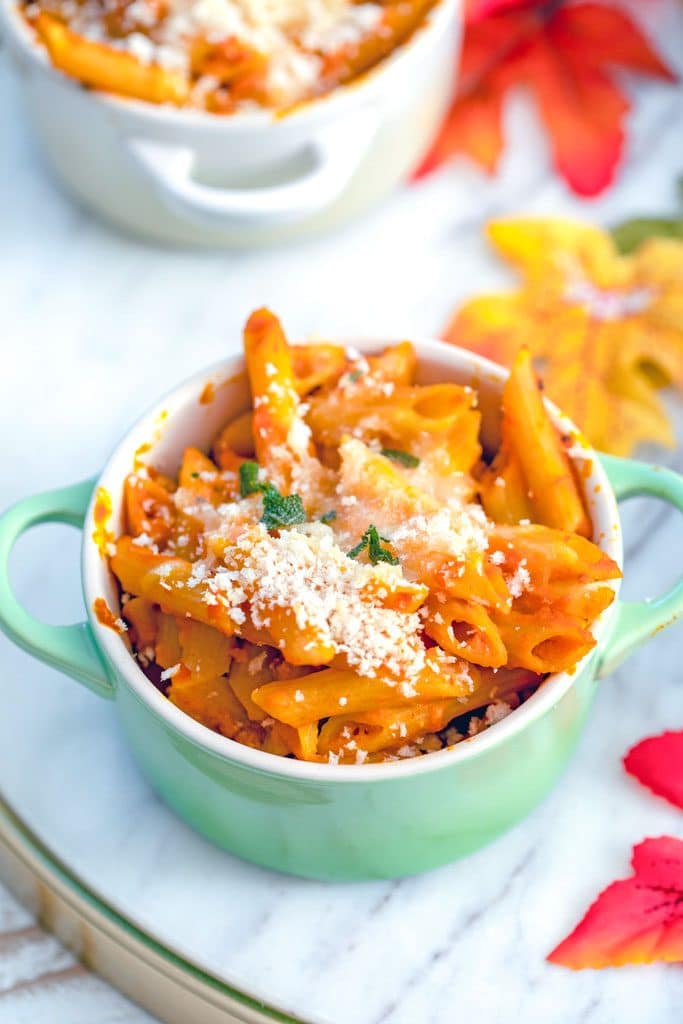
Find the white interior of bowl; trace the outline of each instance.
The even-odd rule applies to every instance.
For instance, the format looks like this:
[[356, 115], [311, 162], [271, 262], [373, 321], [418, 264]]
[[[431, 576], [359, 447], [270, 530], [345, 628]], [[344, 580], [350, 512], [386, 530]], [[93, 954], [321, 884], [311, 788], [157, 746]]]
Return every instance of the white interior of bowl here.
[[[425, 51], [431, 44], [431, 36], [447, 30], [461, 4], [461, 0], [439, 0], [407, 41], [397, 47], [373, 68], [328, 93], [298, 105], [283, 118], [281, 114], [266, 109], [234, 113], [229, 116], [220, 116], [198, 109], [161, 105], [93, 90], [89, 94], [94, 100], [123, 113], [135, 114], [141, 121], [171, 122], [175, 125], [202, 123], [202, 127], [228, 134], [232, 128], [261, 130], [268, 124], [286, 125], [290, 121], [316, 120], [336, 117], [371, 93], [389, 88], [394, 75], [405, 75], [407, 60], [419, 62], [426, 57]], [[41, 65], [45, 71], [79, 89], [83, 88], [80, 83], [53, 66], [45, 48], [20, 12], [16, 0], [0, 0], [0, 23], [11, 37], [12, 41], [24, 57]]]
[[[438, 752], [386, 764], [336, 766], [292, 760], [250, 748], [210, 731], [178, 709], [148, 680], [131, 655], [122, 636], [97, 621], [92, 612], [95, 599], [103, 596], [112, 610], [118, 610], [118, 588], [93, 539], [93, 499], [85, 522], [82, 559], [84, 595], [92, 626], [99, 644], [126, 682], [154, 712], [195, 743], [226, 758], [272, 774], [304, 778], [343, 781], [374, 780], [433, 770], [446, 764], [482, 754], [489, 746], [520, 730], [560, 700], [580, 671], [582, 662], [572, 675], [565, 673], [550, 676], [534, 694], [513, 713], [474, 738]], [[241, 355], [203, 371], [166, 396], [142, 417], [113, 453], [98, 483], [112, 496], [111, 528], [116, 536], [121, 532], [123, 480], [132, 469], [138, 452], [145, 445], [144, 460], [166, 475], [176, 475], [185, 448], [190, 444], [206, 451], [225, 421], [250, 407], [250, 396]], [[477, 388], [482, 416], [482, 439], [486, 449], [495, 450], [499, 430], [500, 394], [507, 372], [489, 361], [439, 341], [413, 341], [419, 358], [418, 382], [425, 383], [452, 381]], [[577, 439], [572, 452], [580, 466], [596, 542], [622, 566], [622, 545], [619, 516], [612, 488], [597, 457], [580, 438], [577, 429], [550, 404], [557, 426]], [[396, 343], [395, 338], [375, 341], [351, 339], [343, 342], [369, 354]], [[614, 610], [614, 604], [596, 620], [592, 631], [599, 644]], [[214, 396], [209, 403], [200, 399], [210, 381]]]

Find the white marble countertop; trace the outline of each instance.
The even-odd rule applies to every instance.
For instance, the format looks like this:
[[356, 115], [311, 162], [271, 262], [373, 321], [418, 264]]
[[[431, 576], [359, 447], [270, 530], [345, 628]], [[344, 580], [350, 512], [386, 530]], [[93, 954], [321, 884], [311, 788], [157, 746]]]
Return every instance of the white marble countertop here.
[[[543, 961], [606, 883], [627, 873], [631, 846], [646, 835], [683, 834], [683, 816], [627, 779], [619, 762], [630, 743], [681, 722], [681, 630], [662, 633], [603, 685], [579, 749], [557, 790], [526, 822], [477, 855], [417, 879], [336, 887], [285, 878], [239, 863], [201, 840], [177, 821], [145, 786], [126, 753], [109, 706], [0, 639], [3, 709], [0, 718], [0, 788], [44, 839], [96, 886], [216, 971], [313, 1021], [334, 1024], [447, 1024], [455, 1018], [489, 1024], [518, 1019], [527, 1024], [676, 1024], [683, 1004], [683, 971], [663, 966], [572, 974]], [[672, 208], [683, 155], [683, 91], [639, 83], [631, 141], [621, 182], [604, 198], [586, 205], [572, 198], [548, 170], [545, 146], [523, 101], [513, 103], [507, 127], [514, 142], [498, 178], [488, 181], [465, 164], [394, 198], [375, 213], [332, 238], [274, 252], [239, 254], [162, 251], [112, 233], [59, 194], [22, 126], [14, 83], [0, 53], [0, 164], [6, 184], [0, 195], [0, 318], [4, 371], [0, 378], [0, 433], [3, 443], [0, 508], [26, 494], [92, 475], [131, 420], [167, 387], [238, 346], [241, 325], [252, 307], [267, 303], [282, 316], [291, 334], [411, 336], [435, 333], [459, 298], [508, 279], [487, 253], [479, 231], [486, 217], [513, 211], [578, 214], [608, 223], [624, 215]], [[151, 1019], [87, 972], [0, 889], [0, 1024], [140, 1024]], [[82, 617], [77, 568], [79, 535], [54, 525], [23, 539], [13, 557], [17, 589], [32, 611], [58, 623]], [[681, 551], [681, 524], [661, 505], [639, 502], [625, 511], [628, 546], [626, 596], [641, 597], [661, 591], [677, 574], [671, 553]], [[654, 0], [647, 15], [672, 60], [683, 53], [683, 14]], [[677, 456], [647, 452], [675, 465]]]

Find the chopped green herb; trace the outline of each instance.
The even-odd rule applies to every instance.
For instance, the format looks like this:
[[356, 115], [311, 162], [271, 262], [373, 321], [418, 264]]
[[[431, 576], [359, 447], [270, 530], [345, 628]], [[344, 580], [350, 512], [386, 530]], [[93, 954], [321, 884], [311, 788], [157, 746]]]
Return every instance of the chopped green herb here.
[[326, 512], [320, 516], [320, 522], [327, 524], [334, 521], [337, 517], [337, 511], [333, 509]]
[[263, 493], [263, 513], [261, 522], [269, 531], [306, 522], [306, 515], [301, 498], [298, 494], [283, 496], [271, 482], [259, 480], [260, 466], [254, 461], [248, 460], [241, 464], [239, 471], [240, 485], [240, 493], [243, 498], [255, 493]]
[[382, 455], [399, 463], [408, 468], [416, 468], [420, 463], [420, 459], [408, 452], [402, 450], [389, 448], [384, 448], [380, 451]]
[[362, 535], [362, 537], [360, 542], [353, 548], [347, 552], [347, 557], [352, 558], [356, 558], [366, 547], [368, 543], [367, 533]]
[[363, 375], [363, 371], [361, 369], [357, 369], [350, 372], [348, 376], [349, 381], [354, 383], [358, 381]]
[[370, 525], [362, 536], [361, 541], [351, 550], [346, 554], [351, 558], [356, 558], [363, 550], [367, 549], [368, 557], [373, 566], [379, 562], [385, 562], [394, 565], [398, 565], [398, 559], [387, 549], [381, 546], [382, 542], [386, 543], [390, 543], [387, 538], [382, 537], [378, 532], [376, 526]]
[[192, 472], [191, 475], [191, 477], [195, 479], [199, 478], [200, 475], [199, 472]]
[[260, 468], [257, 462], [248, 460], [241, 464], [239, 469], [240, 491], [241, 497], [246, 497], [254, 493], [262, 492], [270, 485], [263, 483], [259, 480], [259, 474]]
[[301, 498], [298, 494], [283, 496], [272, 485], [268, 484], [263, 489], [263, 513], [261, 521], [268, 531], [304, 523], [307, 519], [306, 514]]

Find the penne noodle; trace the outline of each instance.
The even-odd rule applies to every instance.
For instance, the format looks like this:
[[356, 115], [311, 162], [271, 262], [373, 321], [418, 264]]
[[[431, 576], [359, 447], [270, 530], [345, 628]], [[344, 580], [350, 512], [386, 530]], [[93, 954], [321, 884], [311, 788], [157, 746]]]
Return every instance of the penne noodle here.
[[250, 644], [240, 652], [246, 657], [235, 657], [232, 663], [228, 679], [229, 684], [235, 695], [242, 705], [248, 717], [253, 721], [260, 722], [267, 717], [265, 712], [252, 700], [252, 693], [259, 686], [271, 680], [273, 675], [268, 659], [269, 651]]
[[192, 574], [192, 564], [181, 559], [154, 553], [133, 543], [130, 538], [123, 537], [116, 543], [116, 553], [111, 557], [110, 564], [125, 591], [144, 598], [159, 605], [170, 614], [180, 616], [189, 615], [198, 621], [214, 627], [227, 635], [235, 634], [237, 624], [222, 604], [207, 604], [204, 599], [210, 591], [207, 584], [200, 580], [195, 586], [187, 586]]
[[176, 617], [160, 612], [158, 619], [155, 652], [155, 662], [165, 670], [179, 666], [181, 658], [181, 650]]
[[291, 353], [280, 323], [269, 311], [262, 309], [252, 314], [245, 328], [244, 337], [245, 352], [254, 405], [253, 430], [256, 455], [260, 464], [268, 468], [272, 446], [287, 445], [290, 432], [298, 417], [298, 398], [295, 388]]
[[425, 734], [440, 731], [454, 718], [460, 714], [462, 705], [456, 698], [402, 706], [394, 706], [351, 715], [340, 715], [330, 718], [322, 727], [318, 741], [318, 751], [323, 755], [360, 750], [371, 753], [400, 747]]
[[542, 399], [533, 370], [529, 350], [521, 349], [514, 362], [503, 392], [503, 432], [505, 440], [518, 460], [527, 485], [535, 520], [555, 528], [590, 536], [590, 522], [567, 455]]
[[131, 534], [137, 535], [144, 534], [155, 544], [163, 544], [169, 537], [172, 529], [173, 503], [171, 495], [155, 480], [132, 474], [124, 482], [124, 504], [126, 528]]
[[141, 651], [147, 648], [155, 647], [159, 624], [159, 608], [151, 602], [139, 597], [133, 597], [126, 602], [122, 609], [122, 616], [128, 625], [131, 632], [131, 639], [137, 650]]
[[168, 696], [172, 703], [191, 717], [224, 736], [253, 747], [261, 746], [263, 738], [263, 730], [257, 724], [250, 722], [241, 706], [233, 694], [225, 678], [221, 677], [205, 680], [197, 680], [188, 673], [184, 674], [179, 672], [172, 678]]
[[532, 521], [533, 512], [520, 462], [515, 454], [502, 449], [493, 464], [482, 475], [479, 482], [479, 490], [483, 507], [490, 518], [496, 523], [517, 524], [523, 521]]
[[465, 663], [454, 658], [450, 661], [439, 660], [428, 653], [426, 666], [407, 686], [391, 679], [361, 677], [344, 669], [331, 668], [289, 681], [274, 682], [258, 688], [252, 695], [253, 700], [271, 716], [290, 725], [297, 727], [332, 716], [343, 707], [345, 715], [381, 707], [399, 706], [414, 701], [427, 701], [448, 698], [461, 698], [464, 707], [473, 689], [473, 684]]
[[344, 370], [346, 363], [346, 355], [344, 350], [341, 346], [322, 343], [298, 345], [292, 347], [291, 352], [295, 390], [299, 396], [305, 396], [316, 389], [330, 385], [336, 382]]
[[234, 644], [232, 638], [205, 624], [189, 618], [178, 618], [176, 622], [180, 652], [180, 664], [189, 670], [196, 681], [202, 681], [225, 675], [230, 669]]
[[498, 552], [505, 558], [512, 552], [516, 553], [516, 559], [525, 558], [533, 575], [540, 580], [582, 580], [586, 582], [613, 580], [621, 577], [621, 572], [612, 559], [590, 541], [578, 535], [535, 524], [517, 526], [500, 525], [493, 528], [490, 534], [489, 549], [491, 553]]
[[274, 607], [268, 611], [268, 624], [267, 628], [271, 643], [280, 650], [287, 662], [293, 665], [306, 665], [315, 666], [326, 665], [333, 660], [336, 652], [335, 646], [318, 630], [310, 626], [303, 628], [297, 623], [295, 613], [289, 608]]
[[428, 606], [429, 614], [425, 619], [425, 631], [442, 649], [480, 666], [497, 668], [507, 663], [507, 652], [499, 631], [489, 614], [483, 606], [461, 599], [452, 598], [443, 603], [432, 601]]
[[268, 734], [262, 749], [285, 756], [291, 755], [301, 760], [312, 761], [320, 760], [318, 753], [318, 728], [316, 723], [297, 728], [292, 727], [280, 722], [274, 722], [268, 729]]
[[189, 94], [189, 84], [184, 74], [168, 71], [155, 64], [145, 65], [130, 54], [88, 39], [69, 30], [61, 21], [44, 11], [40, 11], [34, 23], [39, 36], [46, 46], [53, 64], [62, 71], [92, 88], [115, 93], [156, 104], [169, 103], [181, 106], [187, 99]]
[[367, 361], [370, 373], [375, 380], [396, 385], [410, 386], [414, 383], [417, 367], [417, 360], [415, 350], [411, 343], [406, 341], [387, 348], [380, 354], [368, 356]]
[[574, 618], [554, 610], [549, 614], [543, 609], [530, 614], [513, 611], [497, 621], [500, 634], [508, 654], [508, 665], [512, 668], [525, 668], [540, 674], [568, 671], [596, 645], [591, 633]]
[[253, 424], [253, 412], [249, 410], [229, 422], [223, 429], [214, 443], [213, 454], [217, 464], [223, 469], [234, 469], [236, 458], [242, 457], [249, 459], [253, 459], [256, 453], [254, 441]]
[[256, 456], [269, 482], [288, 496], [296, 489], [308, 513], [317, 514], [329, 479], [315, 452], [310, 429], [304, 420], [296, 388], [292, 354], [279, 321], [268, 310], [262, 309], [252, 314], [245, 328], [244, 345], [254, 404], [253, 431]]
[[387, 394], [382, 383], [361, 377], [351, 386], [311, 397], [307, 421], [317, 441], [329, 448], [337, 448], [347, 434], [367, 443], [380, 442], [383, 447], [409, 451], [421, 455], [446, 446], [449, 456], [449, 472], [470, 471], [480, 456], [482, 450], [478, 440], [480, 413], [474, 408], [471, 389], [452, 384], [439, 384], [414, 387], [388, 385], [394, 389]]
[[236, 498], [239, 494], [239, 459], [231, 466], [225, 465], [221, 471], [209, 457], [197, 449], [190, 447], [185, 450], [182, 464], [179, 473], [179, 486], [199, 499], [215, 505], [220, 505]]

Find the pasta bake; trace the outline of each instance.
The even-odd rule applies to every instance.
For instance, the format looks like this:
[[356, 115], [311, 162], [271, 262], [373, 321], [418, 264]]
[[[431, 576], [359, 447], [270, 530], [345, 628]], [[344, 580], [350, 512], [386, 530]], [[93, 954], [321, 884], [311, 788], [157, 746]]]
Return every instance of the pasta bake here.
[[262, 108], [282, 110], [326, 93], [375, 66], [412, 35], [437, 0], [197, 0], [28, 0], [22, 9], [57, 67], [90, 87], [151, 102], [191, 106], [219, 114]]
[[578, 471], [546, 408], [527, 351], [521, 349], [503, 391], [500, 445], [495, 453], [482, 451], [477, 390], [452, 382], [417, 384], [417, 353], [408, 341], [368, 356], [331, 344], [290, 345], [276, 316], [263, 308], [250, 316], [243, 341], [253, 404], [224, 425], [208, 453], [188, 446], [174, 480], [145, 465], [135, 466], [125, 483], [125, 531], [110, 551], [110, 565], [121, 587], [121, 627], [141, 668], [179, 709], [223, 736], [276, 755], [340, 764], [389, 761], [431, 753], [470, 738], [513, 710], [553, 673], [571, 672], [596, 643], [590, 627], [612, 601], [619, 567], [595, 542]]

